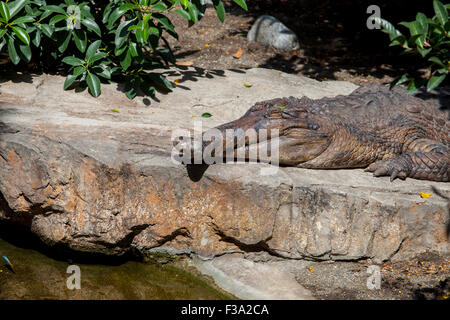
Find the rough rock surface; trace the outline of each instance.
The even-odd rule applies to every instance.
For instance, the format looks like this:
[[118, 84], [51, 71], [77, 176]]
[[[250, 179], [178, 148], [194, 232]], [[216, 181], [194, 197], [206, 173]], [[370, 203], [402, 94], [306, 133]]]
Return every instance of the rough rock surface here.
[[240, 299], [261, 300], [310, 300], [314, 299], [310, 292], [301, 286], [296, 280], [294, 269], [291, 264], [284, 261], [271, 261], [263, 263], [253, 261], [244, 258], [237, 254], [224, 255], [207, 261], [196, 258], [192, 260], [194, 266], [202, 273], [212, 277], [219, 286], [228, 292]]
[[[433, 193], [429, 198], [420, 198], [420, 192], [431, 193], [430, 184], [449, 194], [449, 184], [409, 179], [390, 183], [388, 178], [375, 178], [361, 170], [316, 170], [293, 168], [271, 168], [261, 164], [222, 164], [209, 167], [199, 181], [190, 177], [185, 167], [171, 161], [171, 133], [177, 129], [193, 129], [194, 120], [202, 121], [204, 129], [238, 118], [255, 102], [285, 96], [307, 96], [311, 98], [349, 94], [357, 87], [348, 82], [320, 82], [267, 69], [212, 71], [192, 69], [181, 72], [173, 69], [165, 71], [171, 80], [179, 79], [180, 83], [170, 95], [157, 94], [157, 101], [140, 98], [130, 101], [113, 85], [105, 85], [100, 99], [94, 99], [86, 92], [62, 91], [64, 78], [56, 76], [9, 76], [12, 80], [0, 79], [0, 219], [10, 219], [24, 224], [50, 244], [63, 244], [75, 249], [121, 254], [131, 248], [176, 253], [195, 253], [206, 258], [233, 252], [267, 252], [273, 257], [280, 258], [328, 260], [391, 259], [401, 260], [426, 251], [449, 253], [449, 245], [444, 234], [448, 218], [446, 202]], [[212, 114], [212, 118], [201, 118], [204, 111]], [[250, 88], [244, 86], [244, 82], [252, 84]]]
[[286, 51], [292, 50], [299, 49], [300, 46], [298, 38], [296, 34], [277, 19], [275, 17], [267, 15], [262, 15], [256, 20], [247, 35], [247, 41], [255, 41], [267, 44]]

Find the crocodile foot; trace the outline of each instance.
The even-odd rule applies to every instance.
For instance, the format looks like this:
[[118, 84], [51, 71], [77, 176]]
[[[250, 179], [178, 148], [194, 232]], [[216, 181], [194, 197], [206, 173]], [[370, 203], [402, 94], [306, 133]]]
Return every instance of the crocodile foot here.
[[373, 175], [377, 177], [382, 176], [390, 176], [391, 183], [395, 178], [399, 178], [403, 180], [407, 177], [410, 171], [408, 167], [400, 157], [391, 159], [383, 160], [376, 161], [378, 162], [373, 163], [364, 170], [365, 171], [373, 172]]

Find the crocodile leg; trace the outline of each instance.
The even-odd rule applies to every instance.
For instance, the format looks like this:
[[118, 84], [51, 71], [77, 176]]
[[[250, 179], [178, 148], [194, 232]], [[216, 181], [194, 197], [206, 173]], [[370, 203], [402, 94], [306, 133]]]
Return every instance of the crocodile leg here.
[[410, 149], [415, 150], [424, 150], [422, 151], [408, 151], [394, 158], [376, 161], [364, 170], [373, 172], [374, 176], [389, 176], [392, 182], [396, 177], [403, 179], [407, 177], [418, 179], [438, 181], [448, 182], [450, 175], [450, 155], [445, 146], [438, 143], [423, 139], [411, 144]]

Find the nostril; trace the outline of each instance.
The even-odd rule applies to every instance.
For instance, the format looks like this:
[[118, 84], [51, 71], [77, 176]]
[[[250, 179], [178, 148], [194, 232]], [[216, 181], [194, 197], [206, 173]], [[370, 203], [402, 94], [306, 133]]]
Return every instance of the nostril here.
[[307, 128], [311, 130], [317, 130], [319, 129], [319, 125], [314, 123], [307, 123]]

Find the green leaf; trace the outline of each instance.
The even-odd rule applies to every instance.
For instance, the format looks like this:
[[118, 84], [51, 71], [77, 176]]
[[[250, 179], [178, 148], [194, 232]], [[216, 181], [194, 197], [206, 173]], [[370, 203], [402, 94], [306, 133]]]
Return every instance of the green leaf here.
[[32, 52], [31, 54], [31, 49], [29, 45], [21, 44], [19, 46], [19, 51], [23, 58], [26, 62], [30, 62], [31, 60]]
[[96, 53], [89, 58], [89, 63], [92, 64], [97, 61], [102, 59], [107, 56], [107, 53], [103, 52], [100, 52]]
[[96, 75], [100, 76], [106, 79], [111, 79], [111, 73], [106, 67], [100, 66], [99, 67], [95, 67], [94, 72], [95, 70]]
[[[130, 31], [142, 29], [143, 28], [139, 25], [130, 25], [132, 26], [128, 27], [128, 31]], [[138, 23], [140, 24], [143, 22]]]
[[425, 57], [430, 51], [431, 53], [432, 48], [424, 49], [423, 49], [420, 47], [418, 47], [417, 50], [421, 55], [423, 57]]
[[28, 0], [16, 0], [18, 1], [13, 1], [8, 3], [8, 7], [10, 12], [10, 18], [12, 18], [27, 4]]
[[391, 38], [391, 42], [389, 46], [390, 46], [401, 45], [399, 46], [407, 45], [408, 42], [405, 36], [404, 35], [400, 35], [396, 37], [392, 39]]
[[68, 56], [64, 58], [63, 57], [62, 62], [63, 62], [70, 65], [75, 66], [80, 66], [84, 64], [84, 61], [76, 57], [72, 56]]
[[444, 26], [444, 30], [447, 32], [450, 32], [450, 21], [448, 21]]
[[148, 23], [152, 15], [153, 14], [147, 14], [144, 18], [142, 22], [143, 22], [143, 26], [147, 26]]
[[85, 58], [86, 60], [90, 59], [93, 55], [97, 53], [97, 51], [99, 48], [101, 44], [101, 40], [96, 40], [96, 41], [89, 45], [88, 49], [87, 49]]
[[162, 1], [157, 2], [159, 3], [154, 4], [151, 8], [151, 10], [155, 10], [165, 12], [167, 12], [167, 8], [166, 7]]
[[108, 20], [110, 14], [112, 10], [112, 6], [114, 5], [114, 2], [110, 2], [105, 8], [103, 12], [102, 21], [103, 25], [104, 23], [105, 25]]
[[136, 97], [137, 93], [135, 88], [133, 87], [130, 88], [130, 89], [125, 92], [126, 96], [131, 100], [135, 98], [133, 97]]
[[84, 53], [86, 49], [87, 43], [87, 38], [86, 33], [84, 30], [76, 29], [73, 34], [74, 40], [76, 45], [80, 52]]
[[75, 76], [71, 74], [69, 74], [66, 79], [64, 83], [64, 90], [66, 90], [73, 84], [77, 77], [78, 76]]
[[4, 18], [7, 23], [11, 17], [9, 9], [6, 4], [2, 1], [1, 3], [0, 1], [0, 15]]
[[428, 92], [431, 91], [438, 86], [443, 82], [447, 75], [448, 74], [443, 74], [439, 76], [434, 76], [434, 75], [430, 78], [427, 84], [427, 90]]
[[245, 10], [247, 11], [248, 10], [245, 0], [233, 0], [234, 2], [240, 6]]
[[[3, 38], [2, 40], [1, 38], [0, 45], [0, 53], [7, 42], [5, 38]], [[0, 33], [1, 35], [1, 31]]]
[[144, 43], [145, 41], [146, 43], [150, 35], [152, 35], [156, 36], [159, 40], [160, 36], [160, 30], [158, 28], [154, 27], [150, 27], [150, 28], [145, 29], [143, 36]]
[[188, 5], [189, 1], [187, 0], [181, 0], [181, 3], [184, 9], [186, 9]]
[[77, 77], [85, 72], [86, 69], [82, 66], [78, 66], [74, 68], [73, 72], [73, 76]]
[[165, 29], [170, 31], [175, 32], [174, 26], [173, 25], [169, 19], [165, 16], [161, 14], [157, 13], [154, 13], [152, 17], [163, 25]]
[[429, 33], [428, 32], [429, 27], [428, 22], [426, 15], [420, 12], [416, 14], [416, 21], [418, 24], [420, 29], [420, 33], [425, 34]]
[[53, 25], [63, 20], [66, 20], [67, 18], [67, 16], [65, 15], [56, 15], [54, 16], [50, 19], [49, 24]]
[[190, 20], [191, 18], [190, 13], [182, 9], [178, 9], [173, 11], [183, 18], [187, 20]]
[[394, 27], [391, 23], [384, 19], [379, 17], [372, 17], [373, 21], [377, 23], [383, 27], [383, 32], [388, 33], [391, 41], [396, 38], [402, 35], [402, 33]]
[[135, 43], [130, 43], [128, 47], [128, 51], [129, 50], [132, 57], [137, 57], [138, 55], [137, 44]]
[[120, 48], [115, 48], [114, 52], [116, 56], [118, 56], [122, 55], [122, 54], [126, 49], [127, 51], [127, 46], [125, 45]]
[[434, 10], [437, 17], [442, 26], [446, 25], [445, 24], [448, 20], [448, 14], [446, 9], [443, 4], [439, 1], [438, 0], [434, 0], [433, 3]]
[[431, 57], [427, 60], [430, 61], [440, 66], [445, 68], [446, 67], [444, 63], [441, 60], [441, 59], [435, 56]]
[[145, 94], [154, 98], [156, 95], [156, 90], [154, 86], [149, 86], [145, 83], [141, 83], [140, 87], [141, 89]]
[[411, 94], [417, 91], [425, 82], [423, 79], [417, 79], [411, 78], [409, 84], [407, 88], [407, 93], [410, 94]]
[[118, 48], [122, 46], [127, 39], [129, 34], [129, 31], [127, 30], [129, 25], [135, 21], [132, 20], [128, 20], [122, 22], [117, 29], [115, 37], [115, 44], [116, 48]]
[[99, 78], [94, 74], [90, 73], [89, 73], [86, 78], [86, 81], [88, 85], [89, 89], [90, 92], [92, 96], [97, 97], [101, 94], [101, 86]]
[[392, 81], [390, 85], [390, 89], [392, 89], [394, 86], [399, 85], [406, 82], [410, 81], [412, 79], [406, 74], [405, 74], [400, 77], [398, 77]]
[[33, 22], [34, 20], [34, 18], [30, 16], [22, 16], [24, 17], [20, 17], [11, 22], [11, 25], [13, 25], [21, 23], [26, 23]]
[[101, 37], [102, 36], [100, 28], [96, 22], [90, 19], [84, 19], [80, 22], [84, 25], [91, 31], [95, 32], [97, 35]]
[[62, 42], [58, 48], [58, 49], [61, 53], [65, 52], [68, 46], [72, 36], [72, 32], [68, 31], [65, 40]]
[[43, 20], [52, 14], [53, 14], [53, 12], [48, 10], [47, 10], [45, 11], [44, 11], [40, 17], [40, 20]]
[[0, 38], [1, 40], [6, 33], [7, 31], [7, 29], [1, 29], [0, 32]]
[[119, 8], [121, 10], [125, 12], [130, 10], [139, 9], [139, 5], [128, 3], [124, 3], [126, 4], [122, 4]]
[[42, 6], [41, 9], [46, 10], [53, 12], [59, 13], [63, 15], [67, 15], [67, 12], [65, 10], [58, 6], [54, 5], [48, 5], [46, 6]]
[[[26, 29], [27, 33], [30, 33], [28, 34], [32, 33], [37, 30], [39, 31], [41, 30], [38, 30], [37, 26], [33, 25], [32, 26], [28, 25], [26, 25]], [[21, 25], [23, 25], [22, 23]]]
[[124, 14], [125, 14], [127, 10], [121, 10], [120, 8], [116, 8], [110, 15], [108, 19], [108, 24], [107, 28], [110, 29], [111, 29], [113, 25], [117, 20], [118, 19]]
[[126, 80], [125, 93], [126, 95], [130, 100], [134, 98], [137, 94], [136, 88], [138, 87], [140, 81], [135, 77], [128, 77], [127, 82]]
[[221, 0], [213, 0], [213, 4], [218, 17], [222, 23], [225, 21], [225, 9], [223, 4]]
[[197, 7], [193, 3], [189, 2], [188, 7], [188, 11], [190, 15], [191, 19], [190, 20], [194, 23], [198, 22], [199, 11]]
[[30, 42], [30, 38], [28, 34], [25, 30], [20, 27], [16, 26], [11, 26], [11, 28], [16, 35], [22, 42], [28, 46], [29, 46]]
[[82, 6], [81, 11], [82, 17], [86, 19], [86, 18], [90, 20], [95, 20], [95, 19], [90, 10], [90, 7], [86, 4], [89, 2], [83, 2], [87, 5], [81, 6], [83, 5], [78, 5], [79, 7]]
[[128, 31], [135, 30], [137, 30], [136, 31], [135, 35], [138, 42], [143, 43], [144, 43], [144, 36], [149, 33], [147, 32], [145, 26], [144, 28], [144, 23], [145, 22], [141, 21], [137, 24], [139, 25], [133, 25], [129, 27], [128, 26]]
[[51, 38], [53, 33], [53, 29], [48, 25], [47, 24], [43, 24], [40, 26], [42, 31], [47, 37]]
[[20, 61], [20, 57], [17, 52], [15, 46], [14, 39], [11, 37], [9, 37], [8, 42], [8, 53], [10, 58], [13, 63], [13, 64], [17, 65]]
[[402, 25], [408, 28], [410, 32], [411, 36], [413, 36], [419, 34], [419, 27], [418, 23], [415, 22], [417, 21], [413, 21], [411, 22], [400, 22], [399, 25]]
[[131, 64], [132, 59], [131, 54], [129, 50], [127, 50], [126, 53], [127, 54], [123, 54], [120, 61], [120, 64], [124, 70], [127, 70]]
[[208, 118], [212, 117], [212, 114], [205, 112], [207, 113], [203, 113], [201, 116], [201, 117]]

